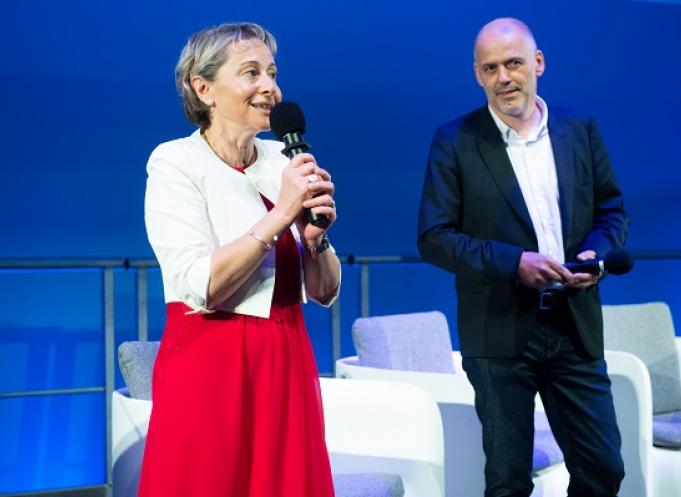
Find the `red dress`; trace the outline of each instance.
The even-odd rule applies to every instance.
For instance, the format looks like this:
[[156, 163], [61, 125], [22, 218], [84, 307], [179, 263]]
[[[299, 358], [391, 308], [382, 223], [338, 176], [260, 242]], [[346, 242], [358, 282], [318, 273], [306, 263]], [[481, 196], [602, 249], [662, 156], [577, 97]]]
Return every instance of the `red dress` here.
[[[330, 497], [334, 495], [327, 449], [325, 444], [321, 396], [314, 355], [305, 329], [300, 302], [300, 272], [296, 242], [289, 229], [276, 244], [276, 278], [270, 319], [224, 312], [208, 314], [185, 314], [191, 309], [182, 303], [175, 302], [167, 304], [167, 321], [153, 373], [152, 396], [153, 406], [144, 455], [139, 497]], [[264, 198], [269, 210], [273, 204]]]

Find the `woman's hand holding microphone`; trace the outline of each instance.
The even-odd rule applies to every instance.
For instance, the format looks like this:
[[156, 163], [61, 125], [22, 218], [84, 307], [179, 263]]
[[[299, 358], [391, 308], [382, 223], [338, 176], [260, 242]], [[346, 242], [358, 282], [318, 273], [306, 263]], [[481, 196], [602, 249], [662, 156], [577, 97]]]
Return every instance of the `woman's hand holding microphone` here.
[[[333, 198], [334, 190], [334, 185], [328, 172], [318, 166], [314, 157], [310, 153], [297, 154], [282, 173], [282, 182], [279, 198], [274, 208], [280, 211], [292, 223], [294, 220], [304, 242], [308, 248], [314, 249], [321, 246], [324, 242], [324, 236], [337, 217], [335, 202]], [[316, 226], [309, 221], [305, 209], [311, 209], [314, 214], [325, 216], [329, 222], [323, 227]]]

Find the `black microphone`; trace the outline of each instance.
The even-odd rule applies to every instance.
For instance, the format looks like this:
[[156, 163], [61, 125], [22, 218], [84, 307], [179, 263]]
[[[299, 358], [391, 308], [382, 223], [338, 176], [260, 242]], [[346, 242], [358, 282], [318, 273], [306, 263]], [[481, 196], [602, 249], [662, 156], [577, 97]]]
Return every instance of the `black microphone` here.
[[572, 273], [587, 273], [596, 275], [601, 274], [606, 272], [615, 275], [619, 275], [627, 273], [633, 268], [634, 262], [630, 253], [621, 249], [617, 249], [607, 253], [603, 259], [594, 259], [578, 262], [567, 263], [563, 265]]
[[[286, 155], [289, 159], [301, 153], [307, 152], [312, 146], [302, 138], [306, 130], [305, 117], [300, 107], [295, 102], [289, 101], [282, 101], [271, 110], [270, 119], [270, 124], [272, 132], [285, 144], [282, 154]], [[314, 213], [311, 209], [307, 209], [307, 216], [309, 221], [315, 226], [322, 228], [326, 228], [330, 222], [326, 216]]]

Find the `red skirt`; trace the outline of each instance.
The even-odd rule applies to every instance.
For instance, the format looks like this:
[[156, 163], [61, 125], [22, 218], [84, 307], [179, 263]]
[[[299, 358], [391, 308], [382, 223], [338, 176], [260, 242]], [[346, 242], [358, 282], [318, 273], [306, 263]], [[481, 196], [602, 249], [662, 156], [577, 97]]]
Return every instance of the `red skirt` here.
[[212, 314], [184, 314], [190, 309], [182, 303], [170, 303], [167, 307], [167, 324], [154, 368], [152, 389], [153, 407], [145, 450], [139, 496], [144, 497], [329, 497], [334, 496], [328, 455], [325, 443], [320, 388], [313, 352], [305, 330], [300, 304], [284, 306], [273, 305], [270, 319], [220, 312]]

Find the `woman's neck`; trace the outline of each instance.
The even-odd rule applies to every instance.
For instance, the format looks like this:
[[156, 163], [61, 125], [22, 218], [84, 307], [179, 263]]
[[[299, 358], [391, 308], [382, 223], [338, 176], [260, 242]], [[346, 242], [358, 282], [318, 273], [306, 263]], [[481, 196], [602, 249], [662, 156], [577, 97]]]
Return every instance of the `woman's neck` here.
[[226, 129], [214, 125], [202, 131], [202, 134], [209, 146], [218, 157], [229, 166], [236, 168], [244, 168], [249, 166], [254, 163], [257, 157], [254, 142], [255, 134], [231, 133]]

